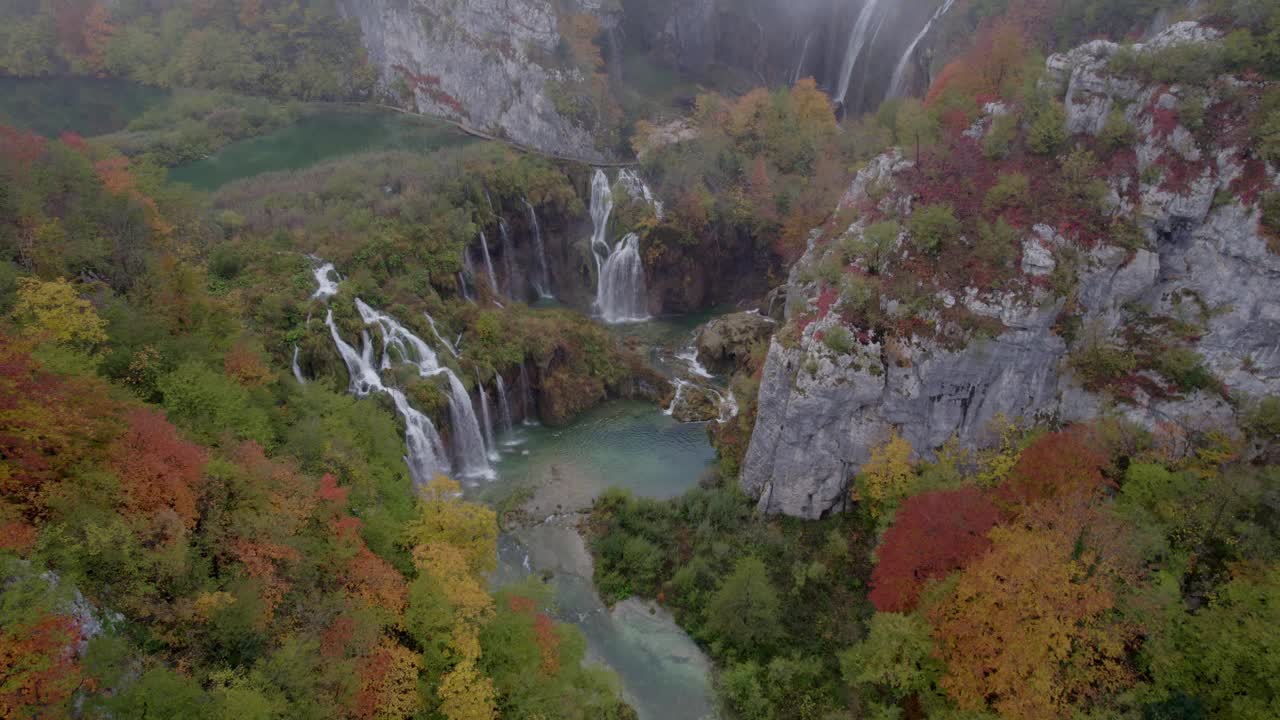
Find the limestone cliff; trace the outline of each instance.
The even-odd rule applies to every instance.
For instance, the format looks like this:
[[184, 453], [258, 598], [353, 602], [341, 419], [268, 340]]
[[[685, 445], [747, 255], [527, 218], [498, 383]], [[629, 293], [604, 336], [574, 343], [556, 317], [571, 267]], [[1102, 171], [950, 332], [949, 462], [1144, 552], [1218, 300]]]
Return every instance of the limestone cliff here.
[[[897, 216], [908, 226], [916, 199], [903, 180], [914, 166], [897, 151], [882, 155], [859, 173], [841, 204], [843, 209], [860, 209], [859, 219], [831, 239], [816, 231], [808, 251], [789, 276], [787, 326], [772, 342], [760, 391], [756, 425], [740, 480], [765, 512], [816, 518], [843, 506], [850, 481], [874, 447], [896, 429], [926, 458], [953, 436], [969, 448], [991, 443], [993, 418], [1068, 422], [1115, 414], [1151, 428], [1164, 422], [1190, 430], [1234, 430], [1239, 410], [1253, 398], [1280, 393], [1280, 262], [1260, 225], [1259, 195], [1277, 189], [1277, 170], [1253, 156], [1229, 106], [1217, 93], [1249, 98], [1260, 89], [1247, 80], [1220, 78], [1208, 94], [1185, 86], [1149, 84], [1115, 73], [1109, 60], [1120, 48], [1101, 41], [1049, 58], [1047, 82], [1063, 101], [1069, 126], [1083, 145], [1102, 132], [1115, 113], [1122, 113], [1135, 134], [1126, 171], [1097, 170], [1106, 183], [1105, 214], [1141, 229], [1139, 240], [1124, 245], [1111, 233], [1087, 242], [1068, 223], [1032, 224], [1022, 241], [1014, 276], [993, 287], [936, 288], [921, 278], [912, 307], [930, 306], [910, 333], [877, 333], [848, 320], [849, 297], [832, 291], [820, 278], [823, 263], [866, 233], [870, 216]], [[1141, 358], [1155, 334], [1150, 328], [1176, 328], [1178, 349], [1215, 379], [1187, 389], [1140, 363], [1105, 389], [1082, 375], [1077, 357], [1090, 344]], [[1168, 29], [1137, 53], [1181, 42], [1215, 42], [1215, 30], [1183, 22]], [[1185, 128], [1173, 107], [1192, 104], [1218, 114], [1210, 131]], [[905, 229], [881, 274], [889, 279], [907, 272]], [[884, 293], [877, 311], [892, 319], [903, 318], [908, 301]], [[988, 106], [988, 115], [964, 135], [979, 141], [1004, 107]], [[956, 341], [956, 325], [984, 328]], [[1069, 288], [1050, 288], [1049, 276], [1069, 279]], [[864, 272], [859, 259], [850, 272]]]
[[[556, 61], [562, 42], [556, 8], [561, 4], [542, 0], [338, 0], [341, 12], [361, 25], [370, 59], [379, 72], [383, 89], [392, 95], [408, 89], [419, 111], [456, 120], [475, 128], [545, 151], [588, 160], [603, 159], [591, 132], [560, 112], [552, 98], [552, 88], [558, 83], [580, 81], [579, 71]], [[581, 12], [599, 12], [599, 3], [583, 0]]]

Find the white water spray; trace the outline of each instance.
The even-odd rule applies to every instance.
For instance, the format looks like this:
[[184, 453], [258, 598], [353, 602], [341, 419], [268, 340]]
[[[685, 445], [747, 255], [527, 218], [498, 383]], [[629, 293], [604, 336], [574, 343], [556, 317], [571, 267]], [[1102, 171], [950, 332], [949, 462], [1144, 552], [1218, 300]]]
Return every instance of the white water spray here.
[[315, 299], [327, 300], [337, 295], [339, 290], [340, 277], [332, 263], [323, 263], [314, 270], [313, 275], [316, 280], [318, 287], [311, 297]]
[[918, 46], [929, 33], [936, 22], [949, 12], [956, 0], [947, 0], [944, 4], [939, 8], [909, 45], [899, 61], [892, 76], [886, 99], [901, 97], [906, 89], [906, 75], [915, 52]]
[[305, 385], [307, 382], [302, 373], [299, 362], [299, 356], [300, 352], [299, 348], [295, 343], [292, 356], [291, 368], [295, 378], [299, 384]]

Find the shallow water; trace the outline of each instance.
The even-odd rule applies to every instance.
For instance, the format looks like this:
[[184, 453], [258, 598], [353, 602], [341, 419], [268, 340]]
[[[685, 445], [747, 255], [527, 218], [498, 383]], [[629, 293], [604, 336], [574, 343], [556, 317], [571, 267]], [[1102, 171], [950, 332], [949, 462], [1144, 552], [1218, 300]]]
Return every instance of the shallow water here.
[[[469, 495], [497, 504], [517, 492], [532, 494], [526, 505], [535, 521], [588, 507], [592, 499], [611, 487], [624, 487], [637, 495], [661, 499], [675, 497], [693, 488], [715, 459], [703, 424], [679, 424], [649, 403], [613, 402], [592, 410], [564, 429], [521, 426], [507, 439], [496, 482], [470, 488]], [[531, 575], [549, 574], [554, 586], [557, 618], [580, 627], [587, 639], [590, 658], [615, 670], [622, 682], [624, 694], [642, 720], [698, 720], [715, 717], [709, 660], [664, 610], [633, 598], [610, 610], [603, 605], [593, 585], [591, 557], [570, 518], [504, 532], [499, 544], [499, 567], [492, 580], [499, 586], [517, 582]]]
[[207, 158], [172, 170], [169, 175], [170, 181], [188, 184], [202, 190], [214, 190], [231, 182], [269, 172], [300, 170], [343, 156], [390, 150], [401, 150], [427, 153], [444, 147], [472, 142], [471, 138], [447, 123], [420, 116], [412, 116], [386, 111], [347, 109], [331, 109], [305, 116], [296, 123], [264, 136], [233, 143]]
[[55, 137], [65, 131], [74, 132], [87, 137], [120, 131], [132, 120], [167, 97], [166, 91], [125, 81], [82, 78], [31, 79], [0, 78], [0, 124], [31, 130], [47, 137]]

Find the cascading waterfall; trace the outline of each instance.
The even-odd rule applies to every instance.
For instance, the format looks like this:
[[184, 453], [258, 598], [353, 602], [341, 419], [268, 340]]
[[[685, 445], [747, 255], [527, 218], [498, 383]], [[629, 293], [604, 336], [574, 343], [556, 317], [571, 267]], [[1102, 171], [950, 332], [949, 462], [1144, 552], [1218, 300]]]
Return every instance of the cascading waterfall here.
[[850, 38], [836, 89], [835, 102], [840, 104], [844, 103], [849, 85], [858, 59], [867, 45], [867, 40], [871, 32], [871, 22], [877, 15], [880, 0], [866, 0], [855, 22]]
[[621, 240], [602, 266], [597, 296], [597, 306], [605, 322], [611, 324], [646, 321], [650, 318], [647, 312], [647, 297], [642, 259], [639, 250], [639, 236], [631, 232]]
[[500, 417], [503, 424], [503, 431], [509, 441], [513, 433], [513, 426], [511, 413], [505, 383], [501, 374], [496, 374], [495, 378], [498, 402], [500, 411]]
[[534, 398], [531, 385], [529, 379], [526, 365], [522, 363], [520, 367], [520, 379], [521, 389], [524, 406], [524, 424], [529, 425], [534, 424], [535, 407]]
[[466, 478], [494, 478], [495, 474], [489, 464], [487, 446], [468, 394], [463, 384], [452, 370], [440, 364], [436, 353], [422, 340], [390, 316], [376, 310], [357, 298], [356, 307], [366, 325], [379, 327], [383, 336], [383, 352], [381, 367], [386, 370], [393, 366], [392, 351], [396, 352], [399, 361], [415, 366], [422, 378], [446, 375], [450, 386], [449, 410], [452, 423], [455, 454], [459, 473]]
[[808, 53], [809, 46], [812, 39], [812, 32], [805, 36], [795, 71], [794, 70], [792, 81], [793, 85], [799, 82], [804, 68]]
[[706, 379], [710, 379], [714, 377], [712, 373], [704, 366], [700, 362], [698, 358], [698, 352], [695, 339], [695, 341], [674, 356], [684, 362], [692, 375]]
[[396, 408], [405, 423], [407, 454], [404, 459], [416, 484], [425, 485], [437, 473], [447, 473], [450, 469], [442, 441], [430, 419], [411, 406], [403, 393], [397, 388], [385, 386], [373, 359], [373, 343], [367, 331], [362, 331], [362, 350], [358, 352], [342, 339], [333, 318], [333, 313], [330, 309], [326, 315], [326, 322], [336, 347], [348, 369], [350, 377], [350, 392], [362, 398], [375, 392], [384, 393], [391, 397]]
[[891, 79], [886, 99], [903, 96], [906, 89], [906, 75], [917, 47], [929, 33], [936, 22], [949, 12], [956, 0], [946, 0], [942, 6], [938, 9], [908, 46], [897, 65]]
[[300, 349], [296, 344], [293, 349], [291, 368], [294, 376], [298, 383], [305, 385], [307, 382], [301, 370], [299, 362]]
[[554, 297], [551, 291], [550, 275], [547, 262], [545, 246], [543, 240], [537, 213], [533, 205], [527, 199], [523, 201], [528, 209], [533, 234], [534, 248], [539, 262], [540, 280], [534, 287], [540, 298], [547, 299]]
[[505, 219], [499, 218], [499, 227], [502, 243], [504, 264], [507, 275], [507, 298], [516, 298], [516, 283], [517, 277], [514, 256], [514, 252], [510, 237], [509, 229]]
[[312, 294], [312, 299], [327, 300], [337, 295], [339, 290], [340, 277], [332, 263], [323, 263], [315, 269], [313, 274], [319, 288]]
[[675, 391], [670, 405], [664, 410], [664, 414], [668, 416], [673, 416], [683, 396], [685, 390], [691, 383], [680, 379], [677, 379], [672, 382], [675, 386]]
[[477, 371], [477, 375], [476, 379], [479, 397], [479, 402], [483, 423], [484, 439], [485, 445], [488, 449], [488, 455], [491, 460], [496, 461], [499, 459], [494, 439], [492, 420], [490, 415], [486, 391]]
[[489, 277], [490, 285], [495, 297], [499, 297], [500, 293], [496, 276], [487, 244], [487, 239], [482, 231], [479, 236], [485, 263], [486, 271]]

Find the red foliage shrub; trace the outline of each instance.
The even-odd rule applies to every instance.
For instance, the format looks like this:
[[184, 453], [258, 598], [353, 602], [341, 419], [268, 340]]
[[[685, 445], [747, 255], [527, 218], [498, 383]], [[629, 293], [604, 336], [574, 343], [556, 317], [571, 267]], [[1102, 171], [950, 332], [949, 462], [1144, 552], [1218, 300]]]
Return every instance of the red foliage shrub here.
[[196, 501], [207, 456], [202, 448], [181, 438], [174, 427], [160, 413], [138, 408], [127, 415], [128, 429], [116, 442], [110, 452], [111, 466], [119, 478], [125, 493], [125, 504], [131, 514], [150, 514], [162, 508], [170, 508], [181, 518], [188, 529], [194, 527], [197, 517]]
[[1043, 501], [1062, 501], [1070, 498], [1091, 495], [1108, 483], [1102, 471], [1108, 462], [1107, 455], [1085, 429], [1075, 428], [1065, 431], [1044, 435], [1023, 451], [1010, 475], [998, 489], [997, 494], [1002, 503], [1014, 508], [1023, 508]]
[[23, 627], [6, 627], [0, 630], [0, 718], [53, 718], [68, 717], [66, 704], [81, 682], [80, 668], [70, 647], [81, 638], [76, 620], [66, 616], [46, 615], [33, 624]]
[[42, 156], [45, 150], [46, 142], [44, 138], [32, 132], [19, 130], [8, 126], [0, 126], [0, 159], [11, 161], [25, 168]]
[[971, 486], [955, 490], [932, 491], [909, 498], [901, 506], [879, 549], [879, 561], [871, 577], [869, 599], [880, 612], [907, 612], [914, 608], [924, 584], [931, 579], [939, 579], [964, 566], [991, 546], [986, 534], [997, 523], [999, 512], [981, 490]]

